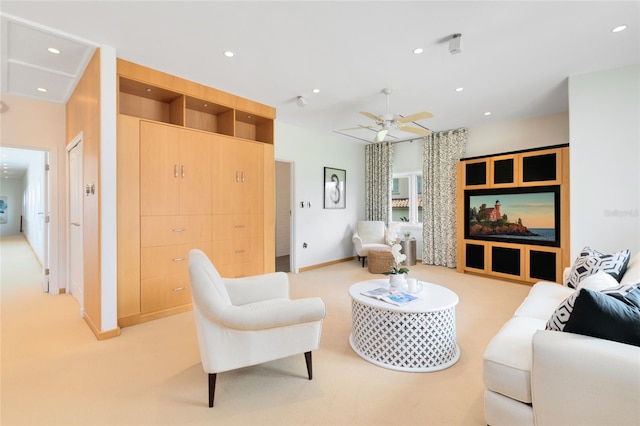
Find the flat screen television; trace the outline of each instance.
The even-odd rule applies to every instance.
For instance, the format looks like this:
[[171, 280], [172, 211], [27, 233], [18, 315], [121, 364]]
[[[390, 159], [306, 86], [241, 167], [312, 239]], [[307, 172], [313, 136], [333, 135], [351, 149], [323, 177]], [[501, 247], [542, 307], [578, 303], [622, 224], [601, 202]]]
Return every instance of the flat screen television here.
[[464, 228], [465, 239], [507, 242], [547, 246], [560, 247], [560, 186], [541, 186], [535, 187], [480, 189], [465, 191], [465, 224]]

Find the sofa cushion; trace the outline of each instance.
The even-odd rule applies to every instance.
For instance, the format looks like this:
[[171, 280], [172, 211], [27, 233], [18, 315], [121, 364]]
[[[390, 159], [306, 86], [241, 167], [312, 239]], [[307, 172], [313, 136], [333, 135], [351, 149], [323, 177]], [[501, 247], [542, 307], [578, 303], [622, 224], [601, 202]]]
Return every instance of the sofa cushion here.
[[529, 317], [541, 319], [547, 321], [555, 311], [559, 304], [563, 302], [574, 290], [556, 283], [542, 281], [535, 284], [531, 289], [528, 295], [516, 311], [514, 316], [521, 317]]
[[545, 328], [546, 320], [527, 317], [512, 317], [499, 331], [486, 348], [483, 359], [483, 380], [486, 388], [490, 390], [525, 403], [531, 403], [532, 336], [538, 331]]
[[585, 335], [633, 345], [640, 346], [640, 285], [636, 286], [627, 286], [609, 294], [584, 288], [576, 291], [563, 302], [545, 325], [546, 330], [562, 331]]
[[612, 276], [619, 282], [625, 273], [630, 256], [630, 252], [628, 249], [611, 254], [603, 254], [589, 247], [585, 247], [573, 264], [566, 285], [572, 288], [577, 288], [580, 281], [587, 277], [600, 271], [604, 271]]

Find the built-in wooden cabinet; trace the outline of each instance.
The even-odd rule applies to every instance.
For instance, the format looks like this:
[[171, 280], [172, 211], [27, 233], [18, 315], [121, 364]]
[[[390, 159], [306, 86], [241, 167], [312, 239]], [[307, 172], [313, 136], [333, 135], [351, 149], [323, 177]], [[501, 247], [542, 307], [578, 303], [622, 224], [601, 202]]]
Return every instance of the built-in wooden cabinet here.
[[274, 109], [239, 97], [127, 62], [118, 60], [119, 97], [118, 102], [118, 323], [122, 327], [191, 309], [191, 295], [188, 270], [188, 252], [196, 247], [207, 253], [223, 277], [238, 277], [273, 272], [275, 260], [273, 251], [275, 231], [269, 228], [274, 225], [274, 166], [273, 133]]
[[[458, 166], [458, 256], [457, 271], [481, 274], [522, 282], [533, 283], [541, 280], [561, 282], [563, 268], [569, 264], [569, 151], [568, 145], [466, 159], [462, 159]], [[531, 219], [536, 225], [529, 229], [525, 227], [521, 216], [534, 217], [530, 212], [542, 206], [547, 217]], [[524, 206], [503, 206], [504, 200], [517, 201]], [[494, 222], [493, 228], [482, 224]]]

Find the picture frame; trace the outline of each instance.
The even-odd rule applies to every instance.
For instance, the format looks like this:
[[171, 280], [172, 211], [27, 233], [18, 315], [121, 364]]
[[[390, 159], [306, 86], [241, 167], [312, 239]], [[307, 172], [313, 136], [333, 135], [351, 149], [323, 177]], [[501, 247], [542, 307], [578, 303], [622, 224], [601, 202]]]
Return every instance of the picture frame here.
[[324, 167], [324, 179], [323, 183], [324, 197], [324, 209], [346, 209], [346, 170], [329, 167]]

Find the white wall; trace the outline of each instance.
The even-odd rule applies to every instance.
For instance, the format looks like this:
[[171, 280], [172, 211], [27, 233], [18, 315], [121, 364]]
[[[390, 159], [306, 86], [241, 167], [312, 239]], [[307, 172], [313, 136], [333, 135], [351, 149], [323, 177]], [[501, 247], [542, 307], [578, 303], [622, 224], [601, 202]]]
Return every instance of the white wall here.
[[469, 129], [469, 140], [464, 154], [465, 158], [544, 147], [569, 143], [569, 113], [563, 112], [544, 116], [506, 122], [497, 122], [475, 127]]
[[634, 253], [640, 251], [640, 75], [640, 65], [635, 65], [618, 69], [573, 76], [569, 80], [571, 151], [571, 254], [574, 259], [583, 247], [588, 245], [602, 252], [612, 252], [628, 248]]
[[6, 179], [2, 178], [0, 181], [0, 196], [6, 197], [7, 204], [6, 215], [7, 223], [0, 224], [0, 236], [12, 236], [21, 235], [20, 228], [20, 221], [22, 213], [23, 199], [23, 179]]
[[50, 292], [57, 293], [58, 289], [66, 286], [66, 225], [67, 217], [65, 138], [65, 105], [40, 101], [3, 94], [2, 101], [9, 106], [9, 110], [0, 115], [0, 144], [7, 147], [26, 148], [45, 150], [49, 152], [50, 170], [51, 203], [50, 208], [51, 215], [50, 230]]
[[46, 232], [44, 219], [46, 195], [45, 184], [45, 172], [44, 168], [45, 160], [45, 153], [42, 151], [33, 151], [30, 165], [23, 180], [23, 200], [22, 205], [23, 227], [23, 231], [32, 248], [41, 264], [44, 263], [45, 245], [45, 234]]
[[[321, 134], [312, 131], [276, 121], [275, 132], [275, 157], [277, 161], [287, 161], [292, 163], [293, 174], [292, 219], [295, 232], [291, 249], [293, 271], [298, 273], [298, 269], [354, 256], [354, 247], [351, 239], [356, 221], [364, 219], [365, 210], [364, 197], [364, 145], [333, 133]], [[323, 209], [323, 183], [325, 166], [346, 170], [346, 209]], [[311, 202], [311, 208], [307, 207], [306, 202]], [[305, 208], [299, 207], [304, 200]], [[303, 249], [303, 243], [307, 243], [307, 248]]]

